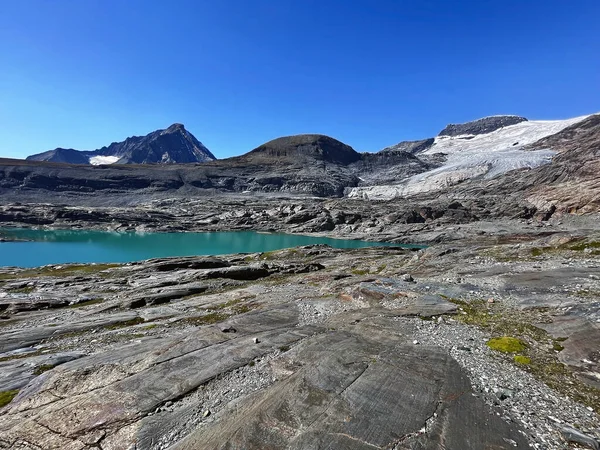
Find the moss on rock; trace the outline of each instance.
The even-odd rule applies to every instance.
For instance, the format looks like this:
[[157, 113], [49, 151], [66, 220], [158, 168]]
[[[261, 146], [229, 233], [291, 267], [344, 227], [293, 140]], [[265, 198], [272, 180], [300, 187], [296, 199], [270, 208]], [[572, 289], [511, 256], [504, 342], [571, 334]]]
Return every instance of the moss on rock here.
[[531, 358], [527, 357], [523, 355], [515, 355], [514, 358], [513, 357], [515, 363], [525, 365], [529, 365], [531, 362]]
[[19, 390], [10, 390], [6, 391], [0, 391], [0, 408], [5, 406], [11, 402], [17, 394], [18, 394]]
[[507, 336], [503, 336], [501, 337], [493, 338], [488, 341], [487, 344], [491, 349], [505, 353], [514, 353], [523, 351], [526, 347], [525, 343], [519, 339], [513, 337]]

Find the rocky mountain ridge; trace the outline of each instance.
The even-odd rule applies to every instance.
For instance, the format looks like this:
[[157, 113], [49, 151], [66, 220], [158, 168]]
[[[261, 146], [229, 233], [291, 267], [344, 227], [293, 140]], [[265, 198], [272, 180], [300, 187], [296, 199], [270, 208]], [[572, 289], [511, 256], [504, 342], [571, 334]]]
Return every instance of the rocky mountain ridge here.
[[0, 192], [11, 198], [33, 199], [37, 196], [39, 201], [46, 195], [60, 196], [67, 202], [83, 195], [91, 200], [97, 194], [121, 196], [125, 193], [154, 196], [182, 196], [248, 192], [269, 193], [275, 192], [324, 197], [342, 197], [346, 188], [358, 185], [372, 175], [394, 180], [399, 176], [404, 177], [430, 169], [434, 164], [425, 163], [407, 152], [361, 154], [336, 139], [320, 135], [299, 135], [273, 140], [241, 156], [195, 164], [147, 165], [111, 165], [99, 167], [26, 160], [0, 160]]
[[[0, 192], [6, 201], [25, 201], [38, 203], [57, 201], [67, 204], [118, 205], [171, 197], [189, 197], [224, 194], [269, 195], [275, 194], [326, 197], [349, 197], [376, 200], [398, 197], [423, 198], [443, 192], [445, 196], [461, 195], [490, 185], [497, 186], [500, 191], [520, 195], [523, 185], [533, 192], [526, 170], [550, 173], [559, 169], [569, 174], [569, 183], [585, 182], [588, 200], [568, 202], [596, 209], [594, 178], [583, 168], [595, 164], [594, 150], [598, 144], [600, 132], [597, 115], [560, 121], [521, 121], [517, 124], [502, 126], [504, 117], [493, 118], [486, 126], [501, 126], [496, 130], [477, 135], [443, 136], [420, 141], [400, 143], [376, 153], [360, 153], [338, 140], [322, 135], [299, 135], [275, 139], [241, 156], [197, 164], [139, 165], [134, 164], [98, 166], [15, 160], [0, 160]], [[561, 208], [561, 199], [555, 194], [547, 198], [531, 197], [539, 209]], [[558, 185], [560, 176], [536, 176], [530, 180], [540, 185]], [[569, 195], [571, 199], [582, 197], [574, 190]], [[503, 186], [502, 179], [519, 181]], [[549, 192], [555, 188], [539, 188], [536, 192]], [[492, 190], [486, 189], [486, 196], [494, 196]], [[480, 127], [476, 121], [466, 127]], [[567, 160], [576, 162], [570, 170]]]
[[82, 151], [71, 149], [59, 148], [27, 157], [27, 160], [36, 161], [44, 161], [74, 164], [89, 164], [93, 165], [108, 164], [165, 164], [206, 162], [217, 158], [181, 124], [174, 124], [166, 129], [155, 131], [145, 136], [132, 136], [121, 142], [115, 142], [106, 147], [91, 151]]

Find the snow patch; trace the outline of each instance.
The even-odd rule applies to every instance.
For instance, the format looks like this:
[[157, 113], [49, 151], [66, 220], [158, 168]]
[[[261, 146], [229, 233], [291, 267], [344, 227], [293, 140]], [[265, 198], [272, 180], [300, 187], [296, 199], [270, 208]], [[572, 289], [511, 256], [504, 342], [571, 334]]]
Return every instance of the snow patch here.
[[385, 199], [440, 190], [464, 181], [475, 178], [491, 178], [515, 169], [533, 168], [550, 163], [555, 152], [548, 150], [527, 151], [522, 148], [543, 138], [556, 134], [568, 127], [584, 120], [590, 116], [582, 116], [573, 119], [552, 121], [529, 121], [507, 126], [489, 133], [478, 135], [436, 136], [433, 146], [421, 153], [426, 155], [445, 154], [448, 158], [443, 166], [411, 177], [396, 185], [361, 187], [351, 189], [348, 196], [354, 198]]
[[89, 163], [93, 165], [112, 164], [117, 162], [120, 158], [116, 156], [94, 156], [89, 158]]

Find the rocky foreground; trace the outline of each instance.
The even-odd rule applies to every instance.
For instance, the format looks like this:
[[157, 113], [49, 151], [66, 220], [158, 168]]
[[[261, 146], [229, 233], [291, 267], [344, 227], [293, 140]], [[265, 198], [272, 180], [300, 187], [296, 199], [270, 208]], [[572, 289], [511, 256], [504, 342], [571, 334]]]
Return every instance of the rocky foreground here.
[[232, 207], [202, 219], [197, 210], [158, 218], [149, 213], [134, 220], [102, 220], [99, 210], [41, 206], [19, 215], [19, 204], [3, 208], [4, 224], [32, 226], [35, 218], [62, 225], [56, 214], [63, 210], [63, 225], [119, 229], [176, 229], [194, 221], [196, 228], [257, 228], [363, 236], [384, 240], [409, 240], [434, 243], [421, 251], [379, 247], [359, 250], [336, 250], [322, 246], [211, 258], [174, 258], [119, 265], [63, 265], [28, 269], [0, 268], [0, 448], [11, 449], [313, 449], [425, 449], [598, 448], [600, 436], [600, 239], [595, 217], [563, 217], [541, 222], [539, 216], [486, 223], [463, 218], [473, 210], [449, 204], [439, 212], [425, 210], [406, 216], [391, 203], [385, 215], [347, 209], [338, 214], [331, 203], [312, 207], [256, 207], [237, 215]]

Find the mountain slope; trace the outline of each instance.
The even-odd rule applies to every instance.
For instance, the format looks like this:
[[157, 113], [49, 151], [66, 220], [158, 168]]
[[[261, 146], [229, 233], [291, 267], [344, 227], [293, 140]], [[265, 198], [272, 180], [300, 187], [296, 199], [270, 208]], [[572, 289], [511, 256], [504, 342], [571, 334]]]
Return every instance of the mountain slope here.
[[64, 149], [60, 148], [27, 157], [28, 160], [57, 162], [75, 164], [90, 164], [94, 165], [115, 163], [120, 164], [190, 163], [211, 161], [217, 158], [181, 124], [173, 124], [167, 129], [155, 131], [145, 136], [136, 136], [128, 138], [122, 142], [113, 143], [107, 147], [91, 151], [80, 151], [72, 149]]
[[[528, 201], [540, 208], [549, 208], [563, 212], [588, 212], [600, 210], [600, 146], [600, 114], [590, 116], [585, 120], [568, 127], [561, 132], [543, 139], [531, 145], [531, 149], [549, 148], [558, 153], [551, 164], [537, 169], [527, 174], [521, 174], [519, 182], [527, 185], [526, 193]], [[501, 183], [506, 190], [510, 188], [509, 182], [515, 184], [513, 180], [507, 179]]]
[[[496, 120], [496, 125], [492, 126], [483, 119], [458, 126], [454, 124], [451, 130], [452, 135], [448, 135], [448, 127], [437, 136], [432, 144], [419, 153], [419, 158], [427, 162], [429, 158], [437, 158], [442, 163], [430, 170], [414, 175], [394, 184], [351, 189], [350, 196], [374, 199], [386, 199], [441, 190], [466, 181], [481, 178], [491, 178], [516, 169], [533, 168], [550, 163], [556, 151], [541, 146], [532, 151], [528, 146], [544, 138], [556, 134], [569, 127], [585, 120], [588, 115], [567, 120], [549, 121], [528, 121], [517, 116], [501, 116], [489, 118]], [[505, 126], [497, 126], [503, 122], [501, 117], [514, 117], [517, 123]], [[454, 135], [453, 130], [470, 130], [478, 133]], [[492, 127], [493, 131], [486, 131]]]
[[411, 197], [411, 201], [421, 201], [438, 197], [457, 199], [467, 208], [477, 208], [484, 217], [500, 217], [525, 218], [534, 215], [539, 219], [546, 220], [555, 214], [574, 213], [580, 214], [600, 212], [600, 125], [600, 114], [596, 114], [569, 126], [557, 133], [541, 139], [523, 149], [537, 151], [543, 150], [552, 151], [555, 155], [551, 163], [531, 169], [513, 170], [496, 177], [474, 179], [449, 187], [443, 191], [433, 191], [417, 194]]

